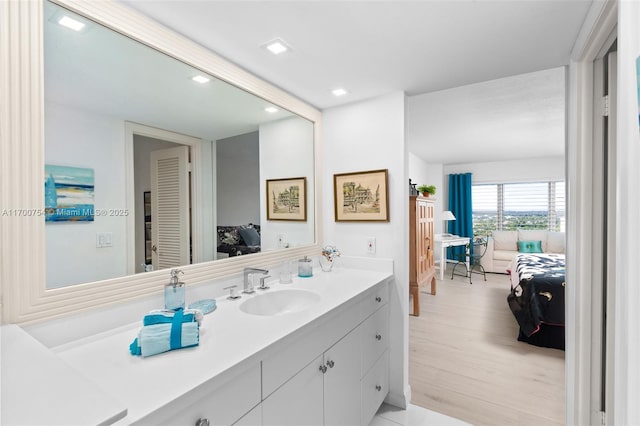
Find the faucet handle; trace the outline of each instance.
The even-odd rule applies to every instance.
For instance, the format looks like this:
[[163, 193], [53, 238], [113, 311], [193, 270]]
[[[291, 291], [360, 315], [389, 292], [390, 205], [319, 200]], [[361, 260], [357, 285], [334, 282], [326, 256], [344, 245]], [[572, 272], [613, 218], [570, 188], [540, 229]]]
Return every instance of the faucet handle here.
[[265, 280], [271, 276], [269, 275], [264, 275], [259, 278], [260, 280], [260, 285], [257, 289], [264, 290], [271, 288], [265, 284]]
[[234, 285], [223, 288], [226, 290], [229, 289], [230, 291], [230, 293], [227, 299], [233, 300], [237, 299], [241, 297], [238, 293], [237, 289], [237, 285]]

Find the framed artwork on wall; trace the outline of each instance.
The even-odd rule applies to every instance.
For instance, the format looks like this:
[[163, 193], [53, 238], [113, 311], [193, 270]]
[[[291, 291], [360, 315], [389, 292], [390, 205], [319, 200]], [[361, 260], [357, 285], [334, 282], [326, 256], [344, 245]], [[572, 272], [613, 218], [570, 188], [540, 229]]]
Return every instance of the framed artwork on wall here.
[[90, 168], [83, 168], [64, 166], [45, 164], [45, 222], [81, 222], [94, 221], [94, 170]]
[[388, 189], [388, 169], [334, 174], [334, 196], [335, 222], [347, 222], [372, 221], [389, 222]]
[[266, 181], [267, 220], [306, 221], [306, 177], [298, 177], [294, 178], [272, 179]]

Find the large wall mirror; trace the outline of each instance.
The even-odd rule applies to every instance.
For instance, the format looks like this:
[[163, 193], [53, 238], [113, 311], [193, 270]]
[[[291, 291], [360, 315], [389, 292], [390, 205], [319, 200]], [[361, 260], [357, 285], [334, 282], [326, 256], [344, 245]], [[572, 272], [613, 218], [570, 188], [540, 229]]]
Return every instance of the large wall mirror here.
[[[18, 250], [13, 259], [30, 283], [26, 288], [3, 283], [5, 322], [22, 322], [42, 319], [148, 294], [160, 289], [168, 274], [167, 268], [182, 267], [192, 284], [233, 275], [248, 265], [272, 265], [283, 259], [317, 252], [320, 232], [318, 173], [320, 112], [123, 5], [110, 2], [77, 2], [70, 0], [8, 4], [9, 31], [30, 31], [32, 36], [14, 42], [22, 56], [32, 60], [12, 66], [13, 84], [20, 73], [20, 84], [30, 89], [12, 95], [31, 108], [12, 112], [12, 123], [27, 119], [31, 129], [16, 133], [24, 139], [20, 149], [10, 151], [17, 176], [12, 177], [9, 206], [24, 207], [26, 190], [29, 205], [46, 213], [41, 217], [5, 221], [8, 230], [30, 229], [23, 241], [3, 239], [3, 257], [11, 243]], [[275, 185], [269, 198], [266, 183], [292, 178], [296, 190]], [[283, 220], [269, 220], [268, 209], [288, 209]], [[28, 182], [21, 182], [24, 167], [34, 172]], [[30, 252], [29, 262], [19, 256]]]
[[[308, 195], [291, 207], [310, 211], [304, 221], [266, 221], [265, 180], [298, 177], [314, 182], [313, 123], [284, 109], [143, 44], [45, 0], [44, 7], [44, 54], [45, 180], [54, 180], [44, 198], [58, 197], [46, 219], [46, 281], [49, 288], [113, 278], [138, 273], [313, 243], [314, 239], [313, 183], [301, 189]], [[251, 232], [255, 241], [246, 242], [240, 232]], [[94, 176], [90, 183], [75, 175]]]

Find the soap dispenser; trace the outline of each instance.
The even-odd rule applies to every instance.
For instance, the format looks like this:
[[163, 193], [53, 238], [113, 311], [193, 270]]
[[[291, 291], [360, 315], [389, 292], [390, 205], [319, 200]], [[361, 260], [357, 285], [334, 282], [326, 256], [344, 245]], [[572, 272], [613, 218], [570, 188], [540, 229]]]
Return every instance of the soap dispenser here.
[[184, 309], [185, 305], [185, 283], [179, 281], [178, 275], [183, 273], [183, 271], [178, 269], [173, 269], [171, 272], [170, 282], [165, 285], [164, 293], [165, 309], [172, 310]]

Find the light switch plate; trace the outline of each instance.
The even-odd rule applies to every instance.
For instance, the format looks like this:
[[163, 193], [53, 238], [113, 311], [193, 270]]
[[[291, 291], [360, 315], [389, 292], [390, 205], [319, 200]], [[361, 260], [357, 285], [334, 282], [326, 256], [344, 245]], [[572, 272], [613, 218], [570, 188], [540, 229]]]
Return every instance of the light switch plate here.
[[96, 248], [99, 248], [112, 247], [113, 243], [112, 242], [112, 233], [110, 232], [99, 232], [97, 233], [96, 234]]

